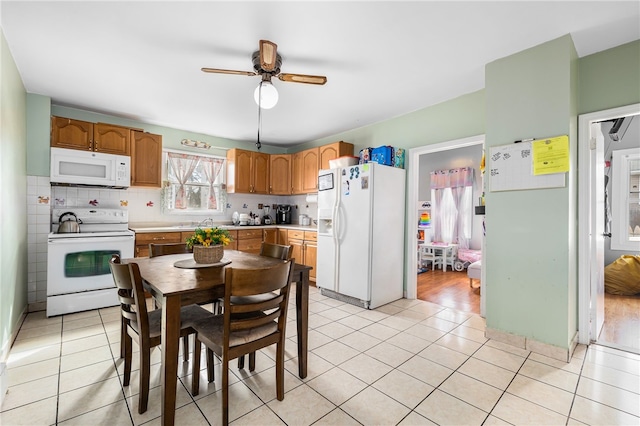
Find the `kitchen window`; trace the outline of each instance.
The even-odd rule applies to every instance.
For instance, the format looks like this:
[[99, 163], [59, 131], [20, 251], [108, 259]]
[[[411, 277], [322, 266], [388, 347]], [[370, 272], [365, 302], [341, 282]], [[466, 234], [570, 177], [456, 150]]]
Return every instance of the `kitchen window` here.
[[171, 151], [164, 151], [164, 162], [166, 174], [163, 193], [165, 210], [170, 213], [206, 213], [211, 214], [224, 213], [226, 193], [225, 189], [226, 167], [226, 158], [217, 156], [189, 154]]

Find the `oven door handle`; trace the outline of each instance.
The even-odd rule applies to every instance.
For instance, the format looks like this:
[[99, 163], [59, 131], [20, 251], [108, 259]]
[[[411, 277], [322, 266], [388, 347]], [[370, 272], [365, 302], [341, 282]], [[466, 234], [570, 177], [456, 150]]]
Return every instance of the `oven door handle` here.
[[[114, 236], [112, 237], [96, 237], [92, 238], [92, 241], [97, 243], [98, 242], [102, 243], [109, 242], [126, 242], [134, 240], [134, 236]], [[48, 242], [50, 244], [61, 244], [82, 243], [86, 243], [87, 238], [79, 237], [72, 238], [63, 238], [49, 239]]]

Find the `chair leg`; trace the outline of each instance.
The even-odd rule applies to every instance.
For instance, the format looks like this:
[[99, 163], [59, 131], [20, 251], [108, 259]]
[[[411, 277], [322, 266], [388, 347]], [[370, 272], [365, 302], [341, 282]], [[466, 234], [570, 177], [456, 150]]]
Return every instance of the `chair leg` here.
[[139, 386], [140, 388], [138, 414], [142, 414], [147, 411], [148, 400], [150, 381], [150, 348], [143, 348], [141, 343], [140, 352], [140, 379]]
[[244, 355], [238, 357], [238, 362], [237, 360], [238, 366], [237, 364], [238, 369], [243, 369], [244, 367]]
[[222, 402], [223, 425], [228, 425], [229, 421], [228, 407], [229, 403], [228, 387], [229, 375], [229, 361], [226, 355], [224, 355], [222, 361], [222, 391], [223, 395]]
[[183, 360], [184, 362], [188, 362], [189, 346], [189, 337], [190, 336], [187, 335], [183, 336]]
[[192, 395], [196, 397], [199, 393], [200, 364], [201, 350], [201, 343], [196, 337], [194, 340], [193, 362], [192, 371]]
[[249, 371], [252, 372], [255, 370], [255, 355], [256, 355], [255, 351], [249, 354]]
[[132, 340], [130, 336], [125, 332], [121, 342], [121, 349], [122, 355], [124, 359], [124, 374], [123, 385], [127, 387], [130, 383], [131, 372], [132, 360]]
[[207, 368], [208, 382], [210, 383], [214, 381], [214, 362], [213, 351], [207, 348], [206, 355], [207, 353]]
[[120, 358], [124, 358], [125, 356], [125, 339], [127, 334], [126, 333], [126, 326], [125, 318], [121, 316], [121, 322], [120, 351]]
[[277, 342], [276, 365], [276, 377], [277, 399], [281, 402], [284, 398], [284, 355], [285, 347], [284, 342]]

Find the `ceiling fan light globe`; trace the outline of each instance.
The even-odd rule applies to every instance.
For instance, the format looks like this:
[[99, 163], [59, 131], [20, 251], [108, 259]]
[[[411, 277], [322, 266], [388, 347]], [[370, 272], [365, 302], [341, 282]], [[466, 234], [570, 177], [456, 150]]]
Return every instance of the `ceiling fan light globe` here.
[[254, 92], [254, 100], [261, 108], [266, 109], [271, 109], [277, 104], [278, 100], [278, 91], [272, 83], [265, 81], [261, 81], [257, 87]]

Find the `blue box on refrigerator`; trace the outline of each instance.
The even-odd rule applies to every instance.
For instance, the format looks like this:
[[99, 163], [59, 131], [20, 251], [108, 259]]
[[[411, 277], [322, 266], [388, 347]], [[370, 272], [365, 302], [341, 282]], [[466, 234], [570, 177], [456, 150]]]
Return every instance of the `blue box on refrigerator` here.
[[371, 154], [371, 161], [374, 162], [385, 165], [390, 166], [394, 165], [394, 150], [392, 146], [382, 146], [372, 149]]

